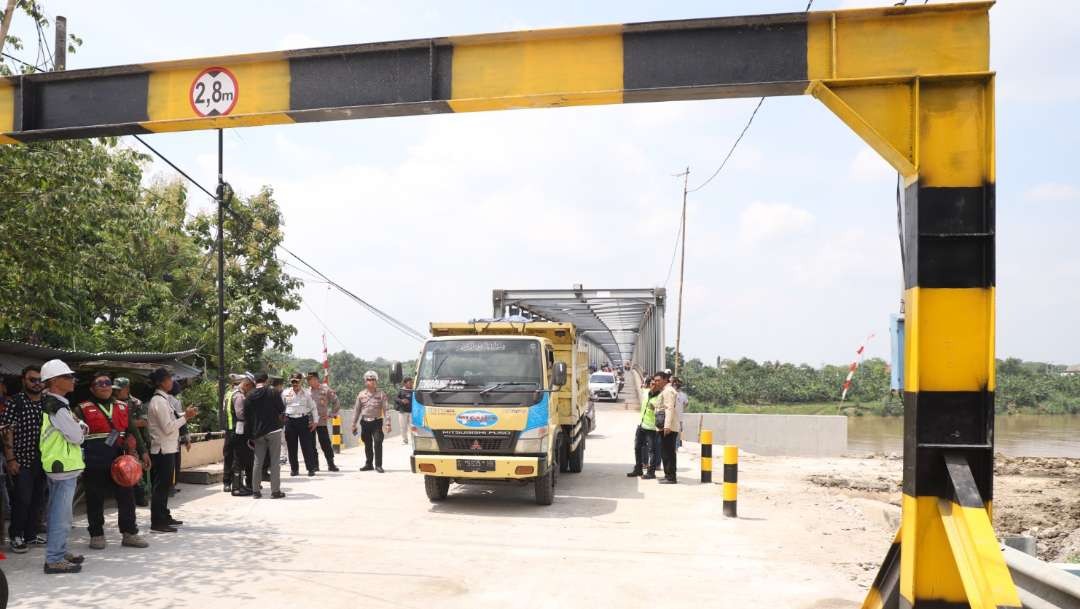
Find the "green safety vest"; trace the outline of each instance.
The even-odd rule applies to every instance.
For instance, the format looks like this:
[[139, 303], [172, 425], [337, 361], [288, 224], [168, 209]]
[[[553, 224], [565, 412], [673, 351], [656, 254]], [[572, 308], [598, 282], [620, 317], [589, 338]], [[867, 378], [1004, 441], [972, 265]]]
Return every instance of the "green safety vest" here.
[[43, 413], [39, 444], [42, 465], [46, 473], [61, 473], [77, 471], [85, 469], [81, 445], [70, 443], [60, 430], [52, 425], [48, 413]]
[[654, 402], [661, 396], [649, 397], [646, 392], [645, 397], [642, 403], [640, 426], [646, 430], [656, 430], [656, 416]]
[[226, 430], [234, 430], [234, 414], [232, 406], [234, 396], [238, 390], [234, 387], [227, 390], [225, 394], [224, 401], [222, 406], [226, 413], [227, 421]]

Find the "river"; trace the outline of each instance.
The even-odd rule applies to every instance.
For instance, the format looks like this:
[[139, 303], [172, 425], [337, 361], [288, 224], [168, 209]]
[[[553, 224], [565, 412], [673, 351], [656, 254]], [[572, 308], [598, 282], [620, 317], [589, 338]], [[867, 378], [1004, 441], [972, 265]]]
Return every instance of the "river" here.
[[[995, 417], [995, 451], [1011, 456], [1046, 457], [1065, 457], [1080, 458], [1080, 415], [1040, 415], [1021, 414], [1000, 416]], [[848, 417], [848, 451], [854, 453], [902, 453], [903, 417]]]

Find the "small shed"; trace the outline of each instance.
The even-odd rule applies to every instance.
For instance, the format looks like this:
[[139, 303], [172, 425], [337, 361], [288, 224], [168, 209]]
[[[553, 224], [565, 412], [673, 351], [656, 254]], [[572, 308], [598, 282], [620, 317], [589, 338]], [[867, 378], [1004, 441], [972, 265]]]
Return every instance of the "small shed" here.
[[176, 352], [102, 352], [98, 353], [68, 350], [21, 342], [0, 340], [0, 377], [19, 376], [25, 366], [33, 364], [40, 365], [51, 359], [61, 359], [77, 372], [87, 372], [106, 370], [119, 375], [126, 375], [141, 379], [147, 378], [150, 372], [159, 367], [164, 367], [172, 371], [176, 379], [189, 381], [202, 375], [202, 370], [189, 362], [197, 357], [197, 351], [193, 349]]

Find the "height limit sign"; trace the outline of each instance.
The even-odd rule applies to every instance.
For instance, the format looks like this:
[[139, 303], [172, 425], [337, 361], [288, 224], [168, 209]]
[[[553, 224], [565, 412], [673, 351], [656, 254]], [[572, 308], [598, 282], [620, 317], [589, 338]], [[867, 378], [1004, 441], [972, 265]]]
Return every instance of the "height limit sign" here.
[[238, 81], [235, 75], [226, 68], [217, 67], [203, 69], [193, 81], [190, 88], [189, 99], [192, 108], [196, 114], [202, 117], [212, 117], [228, 115], [234, 108], [237, 102], [239, 93]]

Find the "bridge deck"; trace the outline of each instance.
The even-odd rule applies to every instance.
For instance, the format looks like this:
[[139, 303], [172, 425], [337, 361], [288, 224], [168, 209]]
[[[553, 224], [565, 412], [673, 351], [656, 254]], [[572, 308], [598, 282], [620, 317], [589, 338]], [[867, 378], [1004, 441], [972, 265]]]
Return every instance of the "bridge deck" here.
[[[10, 557], [1, 565], [10, 579], [14, 607], [101, 607], [118, 604], [143, 607], [342, 607], [638, 607], [699, 606], [701, 602], [732, 607], [857, 607], [867, 583], [853, 580], [851, 565], [867, 560], [875, 565], [891, 536], [881, 531], [879, 548], [844, 537], [843, 526], [862, 527], [866, 522], [845, 522], [843, 513], [815, 523], [801, 507], [799, 493], [756, 471], [765, 462], [750, 458], [740, 472], [740, 520], [722, 518], [720, 485], [700, 486], [694, 444], [680, 455], [680, 485], [672, 487], [626, 477], [636, 413], [619, 404], [601, 406], [598, 430], [588, 438], [587, 466], [583, 474], [561, 476], [554, 506], [535, 506], [529, 489], [505, 487], [452, 487], [450, 500], [437, 506], [426, 501], [420, 478], [408, 472], [408, 453], [395, 437], [386, 442], [387, 474], [357, 472], [363, 449], [351, 449], [341, 456], [342, 473], [283, 479], [286, 500], [232, 498], [213, 487], [186, 486], [174, 500], [174, 514], [188, 523], [178, 535], [146, 534], [152, 545], [148, 550], [121, 549], [113, 515], [107, 519], [108, 550], [88, 551], [84, 519], [77, 518], [70, 549], [88, 556], [81, 575], [43, 576], [41, 549]], [[140, 525], [148, 525], [148, 511], [139, 508]]]

